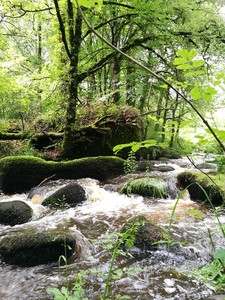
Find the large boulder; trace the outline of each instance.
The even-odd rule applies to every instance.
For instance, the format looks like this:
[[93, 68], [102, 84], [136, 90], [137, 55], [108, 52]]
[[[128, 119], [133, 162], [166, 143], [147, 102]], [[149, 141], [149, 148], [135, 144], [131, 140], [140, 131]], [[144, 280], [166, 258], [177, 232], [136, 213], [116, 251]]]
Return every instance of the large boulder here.
[[220, 187], [211, 181], [209, 179], [206, 175], [199, 173], [190, 171], [186, 171], [181, 173], [177, 176], [177, 178], [178, 182], [181, 187], [185, 189], [185, 187], [188, 191], [192, 200], [197, 200], [204, 201], [209, 203], [209, 199], [213, 205], [222, 205], [224, 202], [224, 196], [225, 198], [224, 192]]
[[22, 231], [12, 232], [7, 235], [1, 239], [0, 248], [0, 254], [1, 260], [9, 264], [25, 267], [34, 266], [44, 264], [53, 263], [57, 263], [60, 257], [61, 256], [65, 256], [65, 248], [66, 250], [66, 258], [69, 259], [75, 252], [76, 239], [72, 234], [56, 231], [58, 230], [46, 231], [47, 232], [41, 231], [41, 232], [34, 228], [30, 228]]
[[9, 201], [0, 201], [0, 224], [7, 225], [11, 225], [11, 226], [28, 222], [32, 217], [33, 213], [32, 209], [29, 205], [22, 201], [18, 200], [11, 200]]
[[63, 208], [74, 207], [80, 203], [86, 200], [86, 193], [83, 187], [76, 183], [70, 183], [65, 186], [61, 188], [46, 198], [44, 200], [42, 204], [42, 205], [47, 206], [58, 208]]
[[124, 173], [124, 167], [123, 169], [124, 160], [114, 156], [106, 156], [83, 158], [75, 160], [63, 162], [58, 162], [46, 161], [39, 158], [28, 156], [21, 156], [13, 157], [3, 157], [0, 161], [0, 190], [7, 194], [20, 193], [27, 191], [41, 183], [45, 179], [50, 177], [54, 180], [60, 179], [76, 179], [88, 177], [99, 180], [105, 180]]
[[126, 194], [128, 195], [132, 193], [132, 194], [136, 194], [147, 197], [162, 198], [167, 198], [168, 196], [167, 191], [166, 193], [167, 185], [166, 181], [160, 178], [142, 177], [144, 178], [133, 179], [129, 181], [122, 187], [121, 192]]

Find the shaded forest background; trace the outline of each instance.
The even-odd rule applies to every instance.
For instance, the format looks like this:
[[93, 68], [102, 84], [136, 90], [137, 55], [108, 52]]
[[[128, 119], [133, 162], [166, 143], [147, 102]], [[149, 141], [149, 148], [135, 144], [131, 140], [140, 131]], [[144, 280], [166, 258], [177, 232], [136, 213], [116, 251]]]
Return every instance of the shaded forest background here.
[[[147, 146], [153, 145], [185, 149], [189, 151], [195, 147], [216, 151], [215, 141], [210, 144], [210, 135], [204, 131], [203, 125], [187, 102], [174, 90], [106, 44], [88, 27], [79, 10], [76, 1], [66, 0], [7, 1], [3, 0], [0, 5], [0, 120], [1, 156], [16, 154], [37, 154], [47, 158], [55, 159], [59, 157], [70, 158], [111, 154], [114, 146], [135, 141], [139, 142], [147, 140]], [[114, 46], [154, 72], [180, 91], [194, 106], [223, 142], [225, 135], [222, 123], [217, 123], [214, 115], [223, 108], [224, 63], [225, 26], [222, 11], [224, 1], [209, 0], [205, 1], [162, 0], [144, 1], [84, 1], [79, 1], [82, 11], [93, 28]]]

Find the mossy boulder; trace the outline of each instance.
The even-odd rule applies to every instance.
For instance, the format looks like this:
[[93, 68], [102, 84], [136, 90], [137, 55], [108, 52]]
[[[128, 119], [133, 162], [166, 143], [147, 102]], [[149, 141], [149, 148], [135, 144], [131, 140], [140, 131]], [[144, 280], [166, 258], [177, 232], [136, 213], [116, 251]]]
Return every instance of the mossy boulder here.
[[162, 228], [146, 219], [146, 218], [142, 216], [138, 216], [128, 220], [120, 232], [128, 237], [128, 243], [124, 242], [122, 245], [123, 249], [125, 249], [135, 257], [138, 258], [143, 258], [149, 255], [151, 251], [155, 251], [159, 249], [160, 245], [159, 241], [164, 240], [164, 233]]
[[118, 144], [130, 142], [134, 140], [140, 140], [142, 131], [140, 126], [134, 122], [127, 123], [126, 119], [118, 117], [114, 120], [109, 120], [102, 123], [97, 126], [93, 125], [82, 126], [78, 128], [74, 129], [73, 139], [70, 140], [70, 147], [71, 151], [65, 156], [70, 159], [92, 156], [109, 155], [113, 155], [113, 147]]
[[140, 178], [131, 180], [129, 181], [122, 187], [121, 192], [126, 194], [128, 195], [132, 193], [133, 194], [137, 194], [146, 197], [163, 198], [167, 198], [168, 196], [167, 191], [166, 193], [167, 186], [166, 181], [160, 178], [143, 177], [145, 178]]
[[85, 158], [70, 161], [62, 162], [45, 161], [44, 159], [28, 156], [3, 157], [0, 161], [0, 188], [5, 194], [16, 193], [21, 193], [27, 191], [41, 183], [45, 179], [52, 176], [52, 179], [75, 179], [88, 177], [99, 180], [105, 180], [117, 175], [124, 174], [123, 163], [125, 162], [120, 158], [112, 156], [105, 156]]
[[57, 230], [41, 232], [33, 228], [22, 231], [13, 232], [9, 234], [1, 239], [0, 248], [0, 256], [2, 261], [9, 264], [25, 267], [35, 266], [38, 265], [52, 263], [57, 263], [60, 256], [65, 255], [65, 246], [67, 250], [67, 260], [73, 255], [75, 250], [76, 241], [75, 237], [71, 234], [63, 232], [58, 232]]
[[224, 199], [225, 195], [223, 190], [218, 186], [211, 181], [210, 180], [207, 176], [201, 173], [194, 172], [190, 171], [185, 171], [178, 175], [177, 178], [178, 181], [181, 186], [188, 189], [190, 196], [192, 200], [197, 200], [209, 202], [208, 199], [209, 198], [213, 205], [221, 205], [224, 203]]
[[[135, 153], [137, 160], [143, 159], [152, 160], [157, 160], [161, 158], [162, 157], [166, 158], [173, 159], [181, 158], [182, 156], [181, 152], [175, 149], [168, 147], [169, 148], [164, 148], [160, 146], [154, 145], [155, 146], [146, 147], [142, 147], [138, 149]], [[129, 146], [124, 148], [123, 148], [116, 154], [120, 157], [124, 159], [126, 159], [131, 151], [131, 147], [133, 146]]]
[[29, 205], [22, 201], [18, 200], [11, 200], [9, 201], [0, 201], [0, 224], [13, 226], [18, 224], [22, 224], [27, 222], [32, 218], [33, 212], [32, 208]]
[[70, 183], [65, 186], [61, 188], [46, 198], [44, 200], [42, 204], [44, 206], [48, 206], [56, 208], [63, 208], [74, 207], [87, 199], [86, 196], [85, 189], [84, 191], [83, 187], [76, 183]]

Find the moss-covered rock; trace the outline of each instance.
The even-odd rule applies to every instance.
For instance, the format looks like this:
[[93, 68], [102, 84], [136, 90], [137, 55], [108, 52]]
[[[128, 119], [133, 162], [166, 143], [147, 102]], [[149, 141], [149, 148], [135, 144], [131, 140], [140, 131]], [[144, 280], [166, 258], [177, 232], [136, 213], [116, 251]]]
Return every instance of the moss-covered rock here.
[[132, 193], [137, 194], [142, 196], [158, 198], [167, 198], [168, 196], [167, 192], [166, 191], [167, 185], [164, 179], [159, 178], [143, 177], [145, 178], [140, 178], [131, 180], [129, 181], [122, 187], [121, 192], [126, 194], [128, 195]]
[[88, 177], [99, 180], [105, 180], [111, 177], [125, 173], [124, 172], [123, 165], [124, 161], [120, 158], [112, 156], [105, 156], [85, 158], [63, 162], [58, 162], [46, 161], [39, 158], [28, 156], [18, 156], [16, 157], [6, 157], [0, 160], [0, 189], [5, 193], [19, 193], [27, 191], [41, 183], [46, 178], [53, 176], [53, 179], [75, 179]]
[[[157, 160], [162, 157], [172, 159], [176, 159], [182, 157], [182, 153], [175, 149], [168, 147], [169, 148], [165, 148], [155, 145], [154, 146], [146, 147], [142, 147], [138, 149], [135, 153], [137, 160], [143, 159], [152, 160]], [[116, 154], [120, 157], [124, 159], [126, 159], [131, 151], [131, 146], [130, 146], [123, 148]]]
[[12, 200], [10, 201], [0, 201], [0, 224], [7, 225], [11, 225], [11, 226], [28, 222], [32, 217], [33, 213], [32, 209], [29, 205], [22, 201], [18, 200]]
[[67, 158], [71, 159], [92, 156], [109, 155], [113, 155], [113, 147], [118, 144], [123, 143], [127, 143], [132, 141], [141, 139], [141, 128], [138, 124], [132, 123], [128, 124], [125, 119], [122, 119], [118, 117], [117, 120], [110, 121], [106, 121], [100, 126], [96, 126], [92, 125], [84, 126], [74, 129], [74, 135], [70, 142], [71, 142], [70, 147], [71, 150], [67, 156]]
[[183, 188], [187, 188], [189, 192], [190, 196], [192, 200], [199, 200], [208, 202], [208, 201], [207, 194], [213, 205], [220, 205], [224, 203], [224, 200], [225, 196], [224, 192], [220, 187], [215, 184], [205, 175], [204, 174], [190, 171], [185, 171], [187, 172], [183, 172], [177, 176], [177, 179], [179, 183]]
[[[131, 219], [127, 221], [127, 222], [122, 229], [122, 234], [127, 234], [129, 243], [127, 244], [126, 242], [121, 246], [137, 258], [143, 258], [149, 255], [152, 251], [156, 251], [159, 247], [159, 241], [164, 240], [164, 233], [162, 229], [157, 225], [151, 222], [142, 216], [138, 216]], [[132, 241], [132, 243], [129, 242]]]
[[86, 194], [84, 189], [79, 184], [75, 183], [70, 183], [55, 192], [51, 195], [44, 199], [43, 203], [41, 204], [44, 206], [48, 206], [57, 208], [61, 208], [74, 207], [78, 204], [86, 200]]
[[13, 232], [3, 238], [2, 238], [0, 246], [0, 254], [1, 260], [9, 264], [26, 267], [57, 262], [60, 256], [65, 255], [65, 246], [67, 250], [67, 260], [74, 254], [74, 250], [76, 243], [75, 237], [71, 234], [62, 232], [55, 231], [39, 232], [33, 228], [18, 232]]

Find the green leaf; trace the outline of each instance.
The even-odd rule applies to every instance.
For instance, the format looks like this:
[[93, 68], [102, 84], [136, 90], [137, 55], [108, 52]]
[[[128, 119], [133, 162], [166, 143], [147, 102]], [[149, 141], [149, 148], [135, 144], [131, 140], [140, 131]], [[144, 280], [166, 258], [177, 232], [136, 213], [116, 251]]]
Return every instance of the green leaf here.
[[218, 80], [223, 79], [225, 79], [225, 74], [221, 73], [216, 76], [216, 77]]
[[197, 61], [193, 61], [193, 66], [194, 68], [198, 68], [204, 65], [205, 63], [205, 61], [203, 60], [195, 60]]
[[206, 102], [207, 101], [211, 100], [212, 96], [212, 95], [207, 93], [203, 93], [203, 98]]
[[65, 298], [65, 297], [58, 288], [48, 288], [47, 291], [48, 294], [52, 294], [53, 295], [55, 300], [64, 300]]
[[112, 277], [114, 280], [121, 279], [122, 275], [123, 277], [123, 273], [122, 269], [118, 269], [114, 271], [112, 275]]
[[197, 120], [186, 120], [182, 122], [181, 121], [180, 128], [183, 128], [190, 125], [197, 122], [195, 121]]
[[178, 123], [177, 121], [169, 121], [168, 120], [167, 125], [176, 125], [177, 127]]
[[79, 5], [82, 6], [89, 8], [94, 7], [101, 7], [103, 3], [103, 0], [78, 0]]
[[136, 143], [131, 147], [131, 151], [135, 152], [134, 153], [140, 149], [141, 148], [141, 144], [140, 143]]
[[225, 249], [221, 248], [219, 249], [218, 249], [215, 251], [213, 255], [214, 259], [219, 259], [224, 265], [225, 263]]
[[197, 74], [193, 71], [191, 71], [184, 74], [186, 76], [193, 76]]
[[179, 65], [175, 68], [182, 70], [191, 69], [191, 66], [188, 64], [181, 64], [183, 65]]
[[188, 50], [184, 49], [180, 50], [179, 49], [176, 53], [176, 55], [186, 59], [187, 61], [188, 59], [189, 54]]
[[165, 85], [160, 85], [161, 88], [167, 89], [168, 87], [168, 85], [164, 84]]
[[195, 72], [195, 75], [199, 75], [206, 74], [205, 70], [200, 70], [202, 69], [198, 70], [193, 71]]
[[187, 59], [180, 57], [177, 58], [176, 57], [173, 63], [175, 65], [179, 65], [183, 64], [187, 62]]
[[191, 95], [193, 100], [197, 100], [201, 98], [201, 94], [198, 87], [194, 87], [190, 92], [190, 96]]
[[208, 86], [205, 91], [207, 93], [213, 95], [217, 94], [217, 90], [215, 88]]
[[188, 53], [188, 59], [191, 60], [196, 57], [196, 51], [193, 49], [189, 51], [191, 52]]
[[114, 146], [113, 151], [115, 154], [119, 152], [121, 150], [125, 148], [133, 146], [134, 142], [130, 142], [132, 143], [122, 144], [121, 144]]

